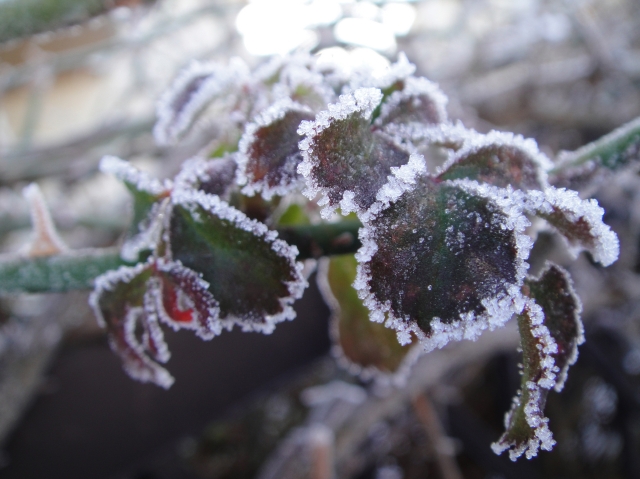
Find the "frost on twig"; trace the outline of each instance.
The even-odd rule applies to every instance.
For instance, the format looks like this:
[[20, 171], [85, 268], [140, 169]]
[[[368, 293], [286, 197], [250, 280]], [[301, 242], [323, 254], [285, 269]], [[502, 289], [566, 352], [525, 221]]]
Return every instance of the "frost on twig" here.
[[364, 211], [375, 202], [376, 193], [385, 182], [391, 167], [398, 167], [408, 162], [410, 154], [381, 132], [373, 130], [371, 126], [371, 114], [383, 98], [380, 90], [372, 88], [357, 89], [352, 95], [342, 95], [338, 103], [329, 105], [328, 110], [320, 112], [313, 122], [309, 121], [302, 122], [298, 132], [306, 137], [299, 144], [304, 160], [298, 167], [298, 172], [305, 177], [307, 187], [304, 194], [313, 199], [318, 193], [323, 194], [319, 204], [324, 207], [322, 214], [326, 219], [339, 206], [344, 214], [354, 211]]
[[331, 327], [330, 333], [333, 344], [333, 354], [337, 357], [338, 363], [346, 368], [350, 373], [359, 375], [364, 381], [372, 378], [378, 383], [391, 383], [401, 385], [420, 352], [419, 345], [402, 345], [397, 341], [395, 332], [381, 324], [369, 321], [369, 311], [364, 305], [352, 285], [357, 273], [357, 262], [353, 254], [321, 259], [317, 278], [319, 287], [325, 301], [332, 310]]
[[52, 219], [45, 200], [37, 184], [33, 183], [24, 188], [23, 193], [29, 204], [31, 219], [33, 228], [34, 236], [30, 243], [24, 248], [23, 254], [30, 257], [43, 257], [55, 255], [66, 251], [68, 248], [58, 234]]
[[556, 444], [548, 425], [548, 421], [543, 412], [548, 392], [553, 387], [557, 392], [562, 389], [568, 369], [577, 359], [577, 346], [584, 341], [580, 317], [581, 305], [574, 291], [568, 273], [556, 265], [549, 264], [539, 278], [526, 280], [524, 292], [529, 296], [522, 314], [518, 318], [523, 356], [522, 387], [505, 419], [506, 431], [498, 441], [491, 446], [498, 455], [508, 449], [511, 460], [515, 460], [524, 453], [529, 458], [536, 456], [539, 449], [550, 450]]
[[199, 191], [175, 189], [172, 194], [173, 209], [167, 235], [171, 257], [198, 273], [210, 284], [209, 289], [220, 305], [220, 317], [229, 325], [237, 324], [245, 331], [258, 331], [271, 334], [277, 322], [295, 318], [295, 313], [290, 304], [300, 297], [307, 284], [302, 275], [302, 264], [295, 261], [298, 250], [277, 238], [277, 231], [269, 230], [264, 224], [251, 219], [216, 196]]
[[239, 143], [239, 153], [237, 157], [239, 165], [239, 184], [246, 185], [242, 190], [244, 194], [251, 195], [259, 191], [265, 199], [269, 200], [274, 195], [285, 195], [298, 185], [299, 179], [297, 168], [302, 159], [298, 147], [299, 138], [297, 131], [299, 124], [303, 121], [310, 121], [315, 117], [310, 109], [287, 99], [276, 103], [260, 114], [254, 121], [246, 126], [244, 134]]
[[408, 343], [411, 332], [417, 336], [426, 351], [442, 347], [451, 340], [476, 339], [483, 330], [501, 326], [522, 309], [521, 285], [528, 267], [526, 262], [532, 242], [523, 232], [529, 223], [515, 202], [506, 194], [501, 196], [477, 183], [467, 180], [440, 183], [428, 176], [419, 176], [412, 189], [408, 189], [393, 203], [369, 217], [360, 233], [363, 245], [357, 256], [360, 264], [355, 285], [371, 313], [371, 320], [396, 328], [400, 343]]

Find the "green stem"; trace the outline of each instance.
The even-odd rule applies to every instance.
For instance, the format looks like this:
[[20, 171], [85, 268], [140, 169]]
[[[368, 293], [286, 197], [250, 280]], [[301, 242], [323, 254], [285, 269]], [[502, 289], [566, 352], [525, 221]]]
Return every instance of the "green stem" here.
[[[29, 293], [52, 292], [60, 292], [92, 289], [95, 278], [122, 265], [132, 265], [121, 259], [117, 248], [82, 249], [47, 257], [30, 257], [15, 255], [0, 255], [0, 292], [25, 292]], [[361, 224], [357, 221], [346, 221], [339, 223], [280, 227], [278, 231], [281, 238], [299, 249], [298, 259], [317, 258], [321, 256], [344, 254], [355, 252], [360, 246], [357, 236]]]
[[361, 245], [358, 239], [358, 230], [363, 225], [358, 221], [351, 220], [338, 223], [333, 223], [314, 225], [287, 226], [278, 228], [279, 237], [288, 243], [297, 247], [299, 251], [298, 259], [318, 258], [322, 256], [326, 256], [337, 255], [356, 252]]
[[109, 270], [117, 269], [119, 266], [128, 264], [120, 258], [119, 251], [115, 248], [106, 248], [102, 249], [82, 249], [47, 257], [28, 257], [16, 255], [0, 255], [0, 292], [63, 292], [71, 290], [82, 290], [91, 289], [95, 278]]
[[548, 173], [552, 176], [563, 176], [576, 169], [593, 162], [598, 166], [611, 170], [617, 170], [631, 162], [640, 160], [640, 117], [639, 117], [597, 140], [582, 147], [572, 152], [564, 152], [559, 155], [557, 166]]

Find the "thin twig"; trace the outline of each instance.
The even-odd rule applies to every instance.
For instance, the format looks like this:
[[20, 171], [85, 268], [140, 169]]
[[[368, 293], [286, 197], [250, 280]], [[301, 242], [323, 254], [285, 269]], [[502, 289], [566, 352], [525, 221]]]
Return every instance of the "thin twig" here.
[[414, 410], [422, 423], [427, 436], [428, 441], [433, 451], [436, 462], [441, 473], [442, 479], [464, 479], [451, 453], [444, 446], [449, 439], [446, 435], [443, 427], [441, 423], [430, 398], [425, 394], [420, 394], [414, 398], [413, 403]]

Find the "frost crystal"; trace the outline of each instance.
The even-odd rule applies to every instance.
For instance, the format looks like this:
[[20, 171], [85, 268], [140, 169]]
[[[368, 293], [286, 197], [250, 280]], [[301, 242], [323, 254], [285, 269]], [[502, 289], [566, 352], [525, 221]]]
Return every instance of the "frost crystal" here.
[[131, 185], [135, 190], [147, 193], [156, 196], [161, 196], [167, 193], [172, 188], [172, 183], [167, 180], [163, 183], [144, 172], [137, 169], [129, 162], [113, 156], [104, 156], [101, 160], [99, 168], [102, 173], [111, 174], [126, 184]]

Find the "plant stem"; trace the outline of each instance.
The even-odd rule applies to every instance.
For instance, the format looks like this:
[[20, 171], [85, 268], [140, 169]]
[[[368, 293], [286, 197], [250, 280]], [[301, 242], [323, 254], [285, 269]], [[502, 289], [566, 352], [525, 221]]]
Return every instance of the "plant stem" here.
[[578, 168], [591, 162], [610, 170], [617, 170], [632, 161], [640, 160], [640, 118], [637, 118], [597, 140], [571, 152], [561, 152], [558, 158], [558, 165], [550, 171], [550, 175], [561, 175], [569, 170]]
[[333, 223], [313, 225], [288, 226], [278, 228], [279, 236], [288, 243], [297, 247], [299, 251], [298, 259], [318, 258], [322, 256], [328, 256], [353, 253], [362, 245], [358, 239], [358, 230], [362, 226], [360, 222], [355, 220], [349, 220], [338, 223]]
[[[94, 279], [108, 271], [116, 269], [120, 266], [132, 264], [121, 259], [118, 248], [81, 249], [46, 257], [27, 257], [14, 254], [0, 255], [0, 292], [24, 292], [29, 293], [52, 292], [63, 292], [73, 290], [87, 290], [92, 288]], [[353, 253], [359, 248], [360, 243], [357, 239], [357, 233], [361, 224], [357, 221], [346, 221], [339, 223], [282, 227], [278, 229], [281, 238], [299, 249], [298, 260], [323, 256]]]
[[114, 248], [96, 249], [82, 249], [47, 257], [26, 257], [13, 254], [0, 256], [0, 292], [26, 292], [30, 293], [45, 292], [63, 292], [73, 290], [80, 290], [91, 289], [95, 278], [109, 270], [116, 269], [120, 266], [128, 264], [120, 258], [118, 249]]

